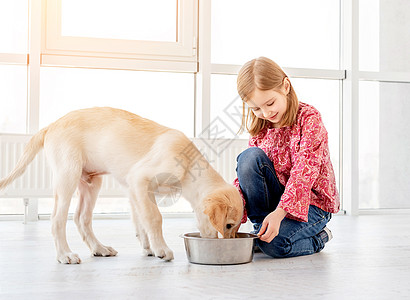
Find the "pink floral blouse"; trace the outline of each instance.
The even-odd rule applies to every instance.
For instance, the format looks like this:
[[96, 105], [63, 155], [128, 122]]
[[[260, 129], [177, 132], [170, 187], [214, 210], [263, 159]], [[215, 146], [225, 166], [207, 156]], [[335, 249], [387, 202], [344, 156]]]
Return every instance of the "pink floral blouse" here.
[[[308, 215], [309, 205], [314, 205], [328, 212], [337, 213], [340, 208], [339, 196], [336, 185], [334, 172], [330, 158], [328, 144], [328, 135], [321, 118], [320, 114], [313, 106], [300, 102], [296, 123], [288, 127], [276, 128], [269, 126], [261, 131], [258, 135], [250, 137], [249, 147], [259, 147], [264, 151], [273, 163], [278, 178], [285, 189], [278, 206], [288, 212], [287, 217], [304, 222], [308, 222]], [[243, 196], [240, 188], [238, 179], [236, 177], [234, 184]], [[248, 220], [245, 208], [242, 223]]]

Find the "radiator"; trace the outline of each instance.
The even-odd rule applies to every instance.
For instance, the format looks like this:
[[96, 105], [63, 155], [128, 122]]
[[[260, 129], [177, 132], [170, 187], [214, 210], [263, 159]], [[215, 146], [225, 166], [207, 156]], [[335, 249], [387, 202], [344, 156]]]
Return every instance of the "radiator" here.
[[[24, 174], [5, 189], [0, 192], [0, 198], [47, 198], [53, 196], [52, 181], [52, 174], [50, 169], [47, 164], [43, 151], [41, 151], [29, 166]], [[236, 158], [238, 154], [246, 148], [247, 141], [242, 139], [203, 139], [197, 138], [192, 141], [211, 164], [224, 178], [229, 183], [233, 181], [236, 176]], [[14, 168], [18, 160], [21, 156], [25, 145], [31, 137], [31, 135], [17, 134], [0, 134], [0, 178], [7, 176]], [[123, 197], [127, 195], [124, 190], [109, 174], [104, 177], [102, 188], [99, 195], [101, 197]]]

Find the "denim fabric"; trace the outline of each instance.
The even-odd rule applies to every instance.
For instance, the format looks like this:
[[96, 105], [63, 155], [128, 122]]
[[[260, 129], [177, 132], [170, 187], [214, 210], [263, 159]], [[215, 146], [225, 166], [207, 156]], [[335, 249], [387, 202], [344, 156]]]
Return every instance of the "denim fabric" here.
[[[237, 161], [237, 173], [240, 186], [246, 201], [246, 207], [249, 218], [254, 225], [255, 230], [258, 231], [265, 217], [276, 208], [284, 191], [284, 186], [280, 184], [275, 172], [273, 164], [264, 151], [256, 147], [252, 147], [247, 149], [238, 156]], [[316, 206], [310, 205], [308, 215], [308, 222], [300, 222], [292, 219], [286, 218], [282, 220], [278, 235], [269, 244], [260, 240], [256, 240], [256, 245], [266, 254], [272, 257], [278, 258], [291, 257], [316, 253], [323, 249], [325, 244], [319, 233], [326, 225], [331, 218], [331, 213], [326, 212]]]
[[261, 148], [253, 147], [242, 152], [237, 159], [237, 169], [238, 181], [246, 201], [246, 206], [248, 217], [252, 223], [261, 223], [266, 216], [276, 208], [284, 191], [284, 186], [280, 184], [278, 179], [272, 162]]

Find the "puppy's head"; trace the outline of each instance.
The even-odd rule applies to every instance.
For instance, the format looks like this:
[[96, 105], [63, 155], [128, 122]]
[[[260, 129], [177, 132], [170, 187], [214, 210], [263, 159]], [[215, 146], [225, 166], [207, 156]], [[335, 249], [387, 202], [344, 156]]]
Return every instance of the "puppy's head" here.
[[243, 214], [243, 202], [239, 192], [234, 186], [229, 186], [226, 188], [217, 190], [206, 198], [204, 205], [205, 207], [204, 212], [209, 218], [211, 225], [225, 238], [234, 238], [240, 226], [241, 219]]

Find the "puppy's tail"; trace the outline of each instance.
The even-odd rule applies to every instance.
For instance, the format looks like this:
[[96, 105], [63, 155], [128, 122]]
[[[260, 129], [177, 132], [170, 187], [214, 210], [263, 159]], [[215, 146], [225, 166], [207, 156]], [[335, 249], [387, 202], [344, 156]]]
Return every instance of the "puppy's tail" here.
[[6, 177], [0, 180], [0, 190], [4, 189], [7, 186], [13, 182], [13, 181], [24, 173], [28, 165], [32, 162], [39, 151], [43, 148], [45, 135], [47, 131], [47, 128], [44, 128], [32, 137], [26, 145], [22, 156], [19, 160], [16, 166], [12, 172]]

